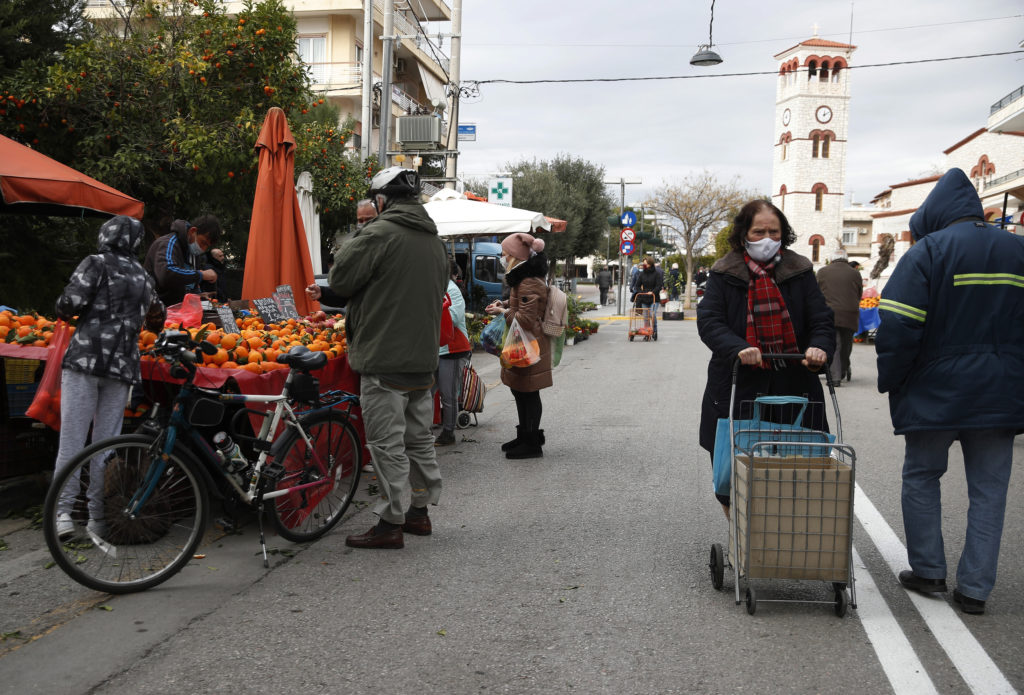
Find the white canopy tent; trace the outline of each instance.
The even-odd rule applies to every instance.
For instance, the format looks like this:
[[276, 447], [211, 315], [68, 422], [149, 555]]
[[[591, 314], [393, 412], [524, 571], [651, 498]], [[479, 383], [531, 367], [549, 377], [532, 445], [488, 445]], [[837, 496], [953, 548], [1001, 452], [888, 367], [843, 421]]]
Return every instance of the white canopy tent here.
[[424, 207], [437, 226], [441, 237], [468, 237], [495, 236], [502, 237], [517, 232], [533, 233], [538, 230], [551, 231], [551, 224], [542, 213], [484, 202], [469, 200], [464, 196], [450, 189], [442, 189], [431, 197]]

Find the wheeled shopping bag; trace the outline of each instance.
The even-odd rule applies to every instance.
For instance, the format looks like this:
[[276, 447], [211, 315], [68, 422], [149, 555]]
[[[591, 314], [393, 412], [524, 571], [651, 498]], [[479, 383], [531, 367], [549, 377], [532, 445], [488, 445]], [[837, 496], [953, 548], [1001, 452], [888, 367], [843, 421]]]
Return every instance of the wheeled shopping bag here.
[[478, 424], [476, 414], [483, 410], [486, 387], [471, 363], [467, 363], [463, 370], [459, 400], [459, 412], [456, 419], [456, 428], [463, 429], [473, 424], [474, 426]]

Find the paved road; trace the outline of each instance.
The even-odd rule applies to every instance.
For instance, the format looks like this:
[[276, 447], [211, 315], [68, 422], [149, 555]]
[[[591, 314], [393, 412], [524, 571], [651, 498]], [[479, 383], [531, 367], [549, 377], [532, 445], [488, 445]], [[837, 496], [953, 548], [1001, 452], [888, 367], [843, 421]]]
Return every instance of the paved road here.
[[[707, 356], [693, 321], [661, 322], [658, 343], [629, 343], [622, 320], [605, 320], [593, 339], [567, 349], [553, 388], [544, 392], [545, 458], [520, 462], [502, 459], [497, 445], [514, 434], [515, 408], [508, 390], [499, 385], [489, 391], [479, 425], [459, 432], [460, 443], [440, 453], [445, 485], [443, 503], [432, 511], [433, 537], [409, 537], [403, 551], [351, 551], [343, 538], [374, 523], [368, 511], [357, 510], [336, 530], [317, 543], [299, 547], [274, 538], [273, 567], [263, 570], [254, 529], [211, 540], [199, 559], [168, 583], [143, 594], [116, 598], [79, 588], [48, 564], [41, 533], [11, 520], [0, 529], [9, 549], [0, 554], [0, 691], [15, 693], [335, 693], [357, 688], [395, 693], [842, 693], [992, 693], [1024, 688], [1022, 605], [1024, 517], [1021, 476], [1014, 479], [999, 580], [985, 617], [965, 619], [944, 600], [912, 597], [895, 582], [894, 573], [905, 566], [898, 498], [902, 441], [892, 437], [885, 400], [875, 390], [872, 346], [855, 346], [852, 383], [839, 389], [845, 438], [857, 450], [857, 552], [858, 608], [839, 620], [826, 605], [761, 603], [754, 617], [734, 603], [730, 576], [722, 593], [711, 588], [706, 564], [710, 545], [727, 539], [727, 527], [712, 494], [708, 455], [695, 444]], [[962, 465], [954, 455], [947, 484], [946, 527], [950, 566], [954, 566], [964, 523]], [[820, 584], [773, 582], [760, 593], [783, 597], [831, 597]], [[496, 359], [480, 354], [473, 361], [487, 384], [498, 383]], [[603, 319], [612, 315], [610, 306], [591, 315]]]

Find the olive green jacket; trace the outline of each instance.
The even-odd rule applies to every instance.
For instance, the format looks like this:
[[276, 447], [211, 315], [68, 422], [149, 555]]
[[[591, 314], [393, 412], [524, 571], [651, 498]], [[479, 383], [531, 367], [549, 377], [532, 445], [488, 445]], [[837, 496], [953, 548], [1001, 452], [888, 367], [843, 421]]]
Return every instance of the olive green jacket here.
[[346, 242], [337, 252], [329, 276], [330, 287], [337, 294], [348, 299], [345, 322], [350, 366], [358, 373], [373, 375], [398, 374], [421, 374], [435, 371], [437, 367], [442, 301], [447, 283], [449, 262], [435, 225], [420, 203], [403, 201], [387, 209]]

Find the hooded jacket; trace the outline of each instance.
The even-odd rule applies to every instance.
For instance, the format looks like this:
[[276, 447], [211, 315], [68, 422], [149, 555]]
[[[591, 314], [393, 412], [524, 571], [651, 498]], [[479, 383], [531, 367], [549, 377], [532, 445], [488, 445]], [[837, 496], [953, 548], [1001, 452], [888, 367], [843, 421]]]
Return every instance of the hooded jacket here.
[[[739, 352], [750, 346], [745, 339], [748, 303], [749, 272], [741, 252], [734, 250], [715, 263], [708, 277], [705, 294], [697, 307], [697, 325], [700, 338], [712, 351], [702, 406], [700, 429], [700, 446], [713, 453], [718, 418], [728, 418], [733, 364]], [[787, 248], [774, 268], [774, 278], [788, 310], [800, 352], [805, 352], [810, 347], [821, 348], [830, 359], [835, 349], [835, 333], [832, 310], [828, 306], [817, 284], [811, 261]], [[812, 402], [823, 403], [824, 395], [819, 375], [793, 359], [781, 370], [740, 367], [737, 386], [735, 417], [750, 417], [740, 408], [759, 394], [807, 396]], [[817, 430], [828, 430], [823, 406], [812, 409], [816, 419], [803, 423]]]
[[63, 368], [95, 376], [119, 380], [132, 384], [140, 384], [139, 331], [145, 319], [148, 328], [158, 331], [163, 327], [165, 308], [157, 296], [150, 277], [135, 258], [143, 235], [143, 227], [139, 221], [125, 216], [117, 216], [104, 223], [99, 230], [98, 253], [82, 259], [56, 303], [56, 313], [59, 318], [69, 321], [74, 315], [79, 317], [62, 362]]
[[503, 384], [516, 391], [523, 392], [535, 392], [553, 385], [552, 368], [551, 341], [543, 332], [543, 322], [547, 308], [548, 287], [545, 279], [548, 272], [548, 263], [545, 253], [539, 252], [506, 272], [505, 281], [510, 287], [510, 295], [504, 317], [508, 326], [516, 319], [523, 329], [537, 340], [541, 359], [537, 363], [524, 367], [502, 367], [500, 376]]
[[953, 169], [944, 174], [909, 222], [916, 243], [903, 255], [882, 292], [879, 306], [881, 322], [876, 338], [879, 392], [888, 393], [895, 434], [938, 429], [1024, 428], [1024, 239], [983, 222], [983, 210], [975, 189], [961, 169]]
[[148, 250], [144, 261], [144, 267], [154, 278], [161, 301], [168, 306], [182, 302], [186, 293], [200, 293], [201, 272], [196, 267], [196, 259], [189, 248], [188, 235], [190, 223], [184, 220], [176, 220], [171, 226], [171, 232], [154, 241]]
[[348, 300], [345, 325], [351, 367], [360, 374], [374, 375], [434, 373], [437, 369], [442, 300], [448, 282], [449, 262], [435, 225], [420, 203], [413, 201], [397, 201], [368, 223], [339, 248], [328, 277], [331, 290]]

